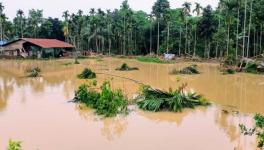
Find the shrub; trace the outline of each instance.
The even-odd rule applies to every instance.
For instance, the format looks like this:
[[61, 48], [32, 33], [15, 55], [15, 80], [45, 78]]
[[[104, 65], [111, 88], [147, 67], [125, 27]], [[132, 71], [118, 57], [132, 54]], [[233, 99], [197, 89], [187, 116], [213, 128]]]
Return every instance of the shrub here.
[[28, 77], [39, 77], [40, 75], [41, 69], [38, 67], [32, 67], [34, 68], [30, 68], [26, 69], [27, 78]]
[[139, 70], [137, 67], [130, 67], [125, 63], [123, 63], [120, 68], [116, 68], [116, 70], [122, 71], [126, 71]]
[[22, 142], [21, 141], [17, 141], [9, 140], [9, 144], [7, 150], [22, 150], [22, 147], [21, 146]]
[[230, 68], [227, 68], [223, 69], [223, 74], [226, 74], [224, 75], [229, 74], [235, 74], [236, 72], [234, 69]]
[[200, 73], [197, 68], [197, 65], [191, 65], [189, 66], [184, 68], [180, 70], [174, 69], [171, 71], [171, 74], [190, 74], [188, 75], [193, 74], [199, 74]]
[[107, 82], [104, 82], [100, 88], [101, 92], [95, 92], [97, 91], [93, 90], [92, 86], [86, 85], [85, 84], [80, 86], [78, 90], [75, 92], [75, 96], [74, 101], [77, 102], [86, 104], [87, 106], [95, 109], [97, 114], [102, 115], [106, 117], [112, 117], [117, 115], [118, 114], [127, 113], [127, 110], [128, 102], [124, 95], [122, 94], [121, 90], [116, 90], [116, 91], [111, 89], [110, 82], [106, 81]]
[[200, 105], [204, 106], [210, 104], [200, 95], [195, 94], [197, 93], [185, 92], [181, 89], [179, 89], [175, 91], [166, 92], [151, 88], [150, 86], [143, 86], [142, 91], [141, 97], [137, 103], [139, 107], [140, 108], [144, 110], [150, 111], [154, 111], [155, 112], [164, 110], [167, 111], [180, 112], [185, 108], [193, 108], [196, 106], [200, 106]]
[[82, 72], [82, 73], [78, 75], [78, 78], [83, 79], [91, 79], [96, 78], [96, 74], [94, 72], [93, 73], [91, 69], [85, 68]]

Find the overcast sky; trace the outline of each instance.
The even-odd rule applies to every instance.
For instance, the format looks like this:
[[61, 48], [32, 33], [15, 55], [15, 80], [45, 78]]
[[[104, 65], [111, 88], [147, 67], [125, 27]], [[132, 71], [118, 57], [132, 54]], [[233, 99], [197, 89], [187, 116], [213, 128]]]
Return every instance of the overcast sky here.
[[[84, 13], [88, 13], [91, 7], [92, 8], [100, 8], [104, 10], [109, 9], [114, 10], [112, 9], [119, 8], [123, 0], [0, 0], [3, 4], [5, 7], [5, 11], [4, 11], [9, 19], [10, 19], [14, 18], [18, 9], [22, 9], [27, 15], [29, 9], [35, 8], [36, 9], [43, 9], [44, 11], [44, 17], [50, 17], [48, 16], [54, 17], [61, 18], [62, 14], [63, 11], [68, 10], [72, 13], [73, 12], [77, 12], [78, 8], [84, 11]], [[129, 2], [130, 7], [134, 10], [143, 10], [149, 13], [150, 12], [153, 5], [156, 0], [128, 0]], [[169, 0], [172, 8], [181, 7], [182, 4], [186, 1], [193, 3], [196, 2], [200, 3], [203, 7], [209, 4], [213, 7], [215, 8], [217, 5], [219, 0]]]

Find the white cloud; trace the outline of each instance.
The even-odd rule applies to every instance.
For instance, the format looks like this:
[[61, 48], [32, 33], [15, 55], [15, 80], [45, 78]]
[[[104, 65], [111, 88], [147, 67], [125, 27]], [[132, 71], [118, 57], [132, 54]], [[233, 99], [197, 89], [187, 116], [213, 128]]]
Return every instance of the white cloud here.
[[[68, 10], [71, 12], [76, 12], [80, 9], [84, 11], [84, 13], [88, 13], [91, 8], [100, 8], [104, 10], [109, 9], [114, 10], [112, 9], [119, 8], [123, 0], [73, 0], [75, 1], [69, 0], [2, 0], [3, 4], [5, 7], [5, 11], [6, 15], [10, 18], [14, 18], [18, 9], [22, 9], [27, 15], [29, 9], [35, 8], [36, 9], [43, 9], [44, 11], [44, 16], [48, 18], [48, 16], [61, 18], [62, 14], [63, 11]], [[153, 5], [156, 0], [129, 0], [129, 3], [131, 7], [135, 10], [143, 10], [149, 13], [150, 12]], [[188, 0], [187, 1], [192, 3], [197, 2], [201, 4], [201, 5], [205, 7], [205, 6], [210, 4], [211, 6], [216, 7], [218, 3], [219, 0]], [[186, 0], [169, 0], [172, 8], [181, 7], [181, 6]]]

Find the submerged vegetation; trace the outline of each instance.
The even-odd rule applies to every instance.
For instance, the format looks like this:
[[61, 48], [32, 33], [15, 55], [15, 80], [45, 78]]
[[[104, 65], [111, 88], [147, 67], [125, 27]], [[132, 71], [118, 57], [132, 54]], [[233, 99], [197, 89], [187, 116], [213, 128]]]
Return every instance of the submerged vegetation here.
[[86, 68], [82, 71], [83, 72], [79, 74], [78, 77], [80, 79], [92, 79], [96, 78], [96, 74], [94, 72], [93, 73], [91, 69]]
[[112, 91], [111, 86], [109, 81], [105, 81], [100, 88], [100, 92], [98, 92], [93, 88], [96, 84], [91, 85], [87, 85], [85, 84], [81, 85], [77, 91], [75, 92], [75, 96], [74, 101], [79, 103], [83, 103], [87, 106], [95, 109], [97, 114], [102, 115], [105, 117], [113, 117], [117, 115], [118, 114], [124, 114], [128, 112], [128, 107], [127, 109], [128, 103], [127, 98], [122, 94], [121, 90], [113, 90]]
[[31, 68], [26, 69], [26, 71], [25, 71], [27, 75], [27, 77], [39, 77], [40, 75], [41, 69], [38, 67], [35, 67]]
[[151, 88], [150, 86], [143, 86], [141, 95], [137, 104], [140, 108], [144, 110], [157, 112], [160, 111], [167, 111], [180, 112], [185, 108], [193, 108], [197, 106], [205, 106], [209, 104], [206, 99], [202, 96], [192, 92], [185, 92], [184, 89], [187, 85], [184, 85], [177, 90], [173, 91], [171, 90], [168, 92], [163, 91]]
[[255, 124], [254, 128], [250, 129], [247, 129], [247, 127], [245, 125], [241, 124], [239, 126], [241, 130], [241, 134], [242, 133], [245, 135], [250, 135], [250, 136], [254, 134], [257, 135], [258, 141], [258, 147], [262, 149], [264, 149], [264, 116], [260, 115], [261, 114], [256, 114], [254, 118], [255, 122]]
[[139, 70], [137, 67], [131, 67], [129, 66], [125, 63], [124, 62], [121, 66], [121, 67], [115, 69], [121, 71], [126, 71]]
[[7, 150], [22, 150], [22, 145], [21, 147], [22, 142], [20, 141], [9, 140], [9, 142]]
[[197, 65], [192, 65], [188, 66], [180, 70], [178, 70], [174, 68], [171, 72], [171, 74], [189, 74], [187, 75], [195, 74], [199, 74], [200, 73], [197, 68]]

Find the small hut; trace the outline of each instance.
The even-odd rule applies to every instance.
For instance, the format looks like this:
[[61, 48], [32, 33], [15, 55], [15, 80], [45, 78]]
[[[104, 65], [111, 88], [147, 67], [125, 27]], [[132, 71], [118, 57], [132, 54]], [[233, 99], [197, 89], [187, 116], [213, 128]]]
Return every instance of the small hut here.
[[22, 57], [27, 58], [25, 57], [45, 58], [54, 57], [56, 58], [68, 55], [73, 52], [74, 46], [68, 43], [54, 39], [44, 39], [24, 38], [20, 38], [22, 39], [15, 40], [2, 45], [2, 47], [3, 55], [7, 56]]

